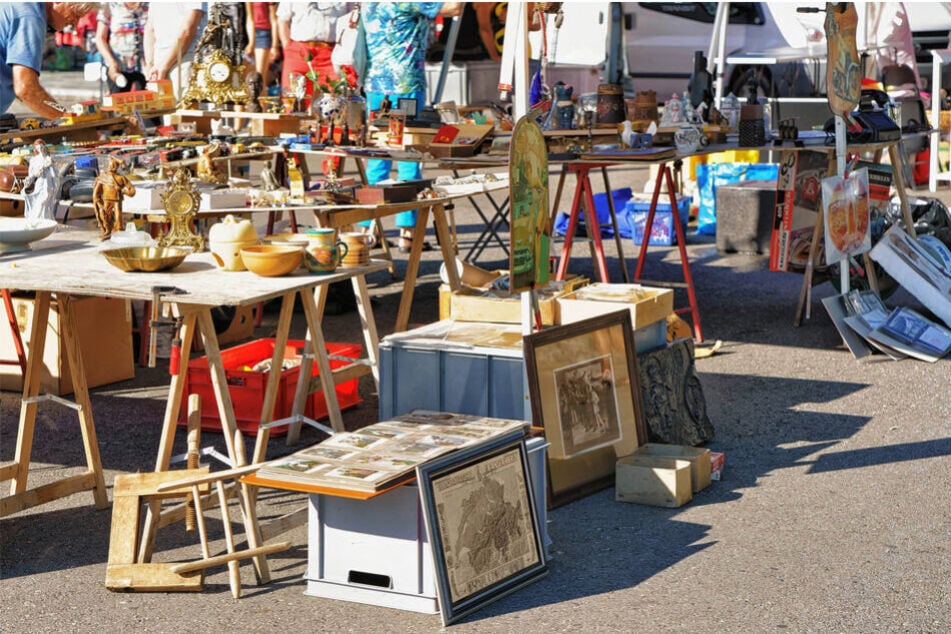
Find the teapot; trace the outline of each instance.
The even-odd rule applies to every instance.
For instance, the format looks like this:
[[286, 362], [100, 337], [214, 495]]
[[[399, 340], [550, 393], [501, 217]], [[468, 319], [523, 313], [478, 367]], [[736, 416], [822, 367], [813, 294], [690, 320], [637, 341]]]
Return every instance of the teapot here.
[[220, 268], [226, 271], [244, 271], [246, 268], [241, 258], [240, 252], [243, 247], [259, 244], [259, 239], [256, 231], [250, 220], [238, 220], [232, 215], [227, 215], [222, 221], [210, 226], [208, 244], [213, 257]]

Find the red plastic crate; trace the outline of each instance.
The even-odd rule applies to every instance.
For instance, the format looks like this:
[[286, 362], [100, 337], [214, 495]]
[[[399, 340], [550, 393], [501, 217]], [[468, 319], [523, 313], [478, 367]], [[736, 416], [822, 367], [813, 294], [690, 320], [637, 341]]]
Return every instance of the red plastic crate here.
[[[269, 372], [258, 372], [249, 370], [256, 364], [273, 356], [275, 339], [259, 339], [254, 341], [222, 350], [221, 354], [238, 429], [248, 435], [257, 435]], [[185, 404], [191, 394], [201, 395], [201, 427], [205, 430], [222, 430], [206, 356], [189, 361], [186, 377], [182, 409], [179, 424], [185, 426], [187, 418]], [[280, 378], [274, 412], [274, 420], [291, 416], [300, 367], [284, 369]], [[340, 409], [346, 409], [360, 403], [358, 392], [358, 379], [352, 379], [335, 386]], [[307, 398], [304, 415], [316, 420], [327, 417], [327, 408], [322, 391], [316, 391]], [[326, 345], [329, 354], [359, 359], [364, 348], [358, 344], [328, 343]], [[285, 349], [285, 360], [300, 358], [305, 345], [304, 340], [289, 340]], [[272, 429], [272, 435], [286, 434], [287, 426]], [[331, 368], [342, 367], [347, 362], [330, 359]], [[313, 362], [312, 377], [319, 374], [316, 362]]]

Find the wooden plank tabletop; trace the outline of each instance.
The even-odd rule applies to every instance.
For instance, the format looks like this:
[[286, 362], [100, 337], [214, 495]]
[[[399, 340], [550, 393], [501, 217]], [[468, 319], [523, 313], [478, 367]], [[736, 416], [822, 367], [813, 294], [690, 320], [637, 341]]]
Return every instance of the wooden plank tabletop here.
[[162, 293], [161, 300], [186, 305], [251, 305], [282, 296], [290, 292], [348, 279], [358, 274], [385, 270], [389, 262], [373, 260], [367, 266], [349, 269], [342, 268], [330, 275], [314, 275], [302, 268], [287, 277], [262, 277], [248, 271], [224, 271], [218, 268], [209, 251], [189, 255], [182, 264], [171, 270], [153, 273], [121, 271], [109, 263], [100, 253], [101, 244], [94, 232], [75, 230], [62, 226], [46, 239], [33, 243], [33, 251], [0, 255], [0, 288], [51, 292], [76, 295], [151, 300], [153, 287], [172, 287], [182, 292]]

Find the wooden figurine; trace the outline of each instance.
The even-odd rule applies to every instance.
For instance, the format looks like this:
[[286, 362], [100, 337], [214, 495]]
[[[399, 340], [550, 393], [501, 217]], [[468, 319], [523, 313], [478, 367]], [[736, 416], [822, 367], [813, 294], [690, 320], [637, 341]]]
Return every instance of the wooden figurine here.
[[123, 164], [119, 158], [110, 157], [107, 170], [98, 175], [94, 183], [92, 198], [96, 220], [100, 230], [100, 240], [107, 240], [114, 232], [122, 231], [122, 205], [124, 197], [134, 195], [136, 190], [127, 177], [119, 172]]
[[221, 173], [213, 159], [220, 155], [221, 149], [217, 143], [209, 143], [201, 152], [196, 167], [196, 175], [199, 181], [207, 183], [227, 183], [227, 175]]

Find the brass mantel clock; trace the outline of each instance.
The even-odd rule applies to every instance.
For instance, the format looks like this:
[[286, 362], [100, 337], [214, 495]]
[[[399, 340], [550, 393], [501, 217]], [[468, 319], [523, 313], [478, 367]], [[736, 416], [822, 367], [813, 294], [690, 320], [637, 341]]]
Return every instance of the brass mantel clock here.
[[196, 61], [192, 67], [191, 79], [187, 88], [181, 99], [181, 107], [191, 107], [200, 102], [209, 102], [219, 106], [226, 103], [245, 104], [249, 98], [242, 80], [244, 73], [244, 65], [234, 65], [229, 57], [218, 49], [209, 54], [203, 62]]
[[169, 231], [157, 240], [161, 247], [172, 246], [191, 247], [197, 252], [202, 250], [204, 245], [204, 238], [191, 230], [200, 205], [200, 194], [191, 182], [191, 173], [186, 168], [178, 168], [168, 182], [165, 191], [161, 196], [162, 202], [170, 223]]
[[209, 12], [208, 22], [196, 47], [195, 60], [192, 66], [187, 88], [181, 98], [180, 107], [193, 107], [202, 102], [209, 102], [217, 106], [228, 103], [241, 104], [247, 103], [249, 97], [243, 81], [245, 67], [241, 62], [241, 53], [236, 46], [236, 27], [221, 5], [213, 5]]

